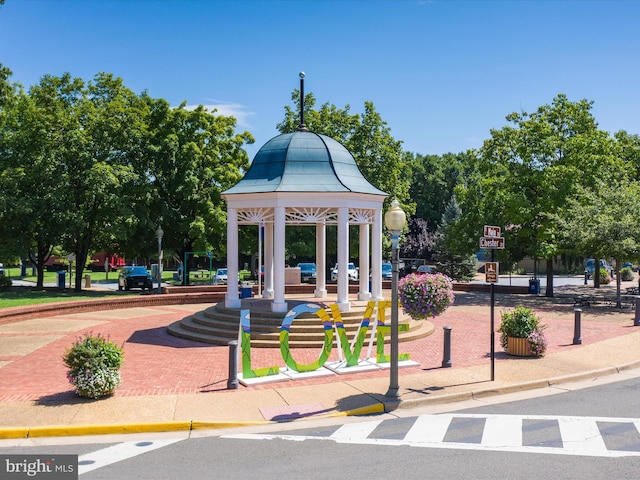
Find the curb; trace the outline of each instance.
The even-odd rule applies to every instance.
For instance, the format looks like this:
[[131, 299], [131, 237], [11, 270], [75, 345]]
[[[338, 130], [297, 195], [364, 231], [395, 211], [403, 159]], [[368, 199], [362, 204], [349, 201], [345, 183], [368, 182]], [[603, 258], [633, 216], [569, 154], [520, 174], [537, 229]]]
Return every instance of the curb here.
[[550, 387], [567, 383], [609, 376], [640, 368], [640, 359], [632, 362], [567, 375], [476, 390], [469, 390], [417, 399], [394, 399], [375, 401], [370, 405], [340, 412], [288, 419], [282, 422], [264, 421], [177, 421], [146, 423], [120, 424], [70, 425], [28, 427], [12, 427], [0, 428], [0, 439], [12, 439], [46, 437], [141, 433], [153, 433], [179, 431], [186, 431], [257, 426], [302, 420], [335, 417], [361, 416], [391, 412], [400, 408], [408, 408], [492, 397], [511, 393]]
[[231, 428], [246, 426], [264, 425], [272, 422], [265, 421], [249, 421], [245, 422], [231, 421], [223, 422], [174, 421], [170, 422], [140, 423], [136, 424], [72, 425], [35, 427], [21, 427], [0, 429], [0, 439], [36, 438], [43, 437], [78, 436], [116, 434], [149, 433], [180, 431], [187, 431], [208, 429]]
[[410, 399], [401, 401], [385, 402], [386, 411], [389, 412], [397, 408], [411, 408], [446, 403], [452, 403], [462, 401], [485, 398], [517, 392], [551, 387], [551, 386], [614, 375], [626, 371], [640, 368], [640, 360], [616, 366], [609, 367], [557, 377], [507, 385], [501, 387], [484, 389], [475, 391], [471, 390], [441, 395], [435, 397], [419, 399]]
[[[484, 398], [522, 391], [546, 388], [556, 385], [618, 374], [626, 371], [640, 368], [640, 360], [624, 364], [563, 376], [514, 384], [474, 391], [472, 390], [435, 396], [430, 398], [419, 399], [380, 401], [367, 406], [341, 412], [284, 420], [288, 422], [310, 419], [361, 416], [391, 412], [397, 409], [456, 402]], [[48, 437], [143, 433], [151, 433], [231, 428], [284, 423], [268, 421], [193, 421], [180, 421], [128, 424], [65, 425], [57, 426], [0, 428], [0, 439], [10, 439]]]

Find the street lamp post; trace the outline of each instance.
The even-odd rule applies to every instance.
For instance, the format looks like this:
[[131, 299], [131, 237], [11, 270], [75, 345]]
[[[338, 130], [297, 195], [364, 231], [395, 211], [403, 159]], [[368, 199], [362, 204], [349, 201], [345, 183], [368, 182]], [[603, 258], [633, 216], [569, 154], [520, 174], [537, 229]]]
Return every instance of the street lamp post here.
[[399, 397], [398, 362], [399, 341], [398, 334], [398, 282], [399, 274], [398, 270], [399, 258], [399, 236], [405, 224], [406, 218], [405, 212], [400, 207], [396, 198], [391, 202], [391, 207], [386, 213], [384, 218], [385, 224], [391, 235], [392, 249], [392, 290], [391, 313], [391, 332], [390, 355], [390, 384], [386, 396]]
[[162, 238], [164, 233], [160, 225], [156, 231], [156, 236], [158, 240], [158, 266], [157, 270], [158, 282], [158, 289], [157, 293], [160, 294], [162, 293], [161, 285], [162, 281]]

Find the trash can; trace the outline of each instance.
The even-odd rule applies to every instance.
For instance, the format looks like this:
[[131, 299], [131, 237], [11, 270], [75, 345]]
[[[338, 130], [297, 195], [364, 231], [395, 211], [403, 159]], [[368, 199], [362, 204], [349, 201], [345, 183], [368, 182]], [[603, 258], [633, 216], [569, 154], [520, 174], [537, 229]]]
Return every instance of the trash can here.
[[65, 287], [66, 272], [61, 270], [57, 272], [58, 286], [58, 288], [64, 289]]
[[540, 280], [538, 279], [530, 279], [529, 282], [529, 291], [528, 289], [529, 294], [540, 294]]
[[243, 282], [240, 288], [240, 297], [241, 299], [246, 298], [252, 298], [252, 287], [251, 285]]

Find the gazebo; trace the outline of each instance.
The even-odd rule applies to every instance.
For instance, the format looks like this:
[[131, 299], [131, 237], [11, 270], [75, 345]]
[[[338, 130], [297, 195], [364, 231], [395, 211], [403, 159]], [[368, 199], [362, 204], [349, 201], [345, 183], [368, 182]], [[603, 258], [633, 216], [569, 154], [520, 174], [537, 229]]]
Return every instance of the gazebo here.
[[[264, 228], [264, 288], [263, 297], [272, 299], [271, 308], [272, 312], [286, 312], [288, 308], [285, 298], [285, 230], [287, 225], [307, 225], [315, 227], [317, 276], [314, 297], [321, 298], [327, 296], [326, 225], [337, 225], [337, 304], [342, 312], [350, 311], [348, 269], [350, 240], [349, 226], [359, 225], [359, 300], [382, 299], [382, 213], [383, 203], [388, 194], [371, 185], [363, 176], [350, 152], [341, 144], [330, 137], [308, 131], [301, 115], [301, 122], [297, 132], [281, 134], [269, 140], [257, 153], [244, 177], [234, 186], [221, 194], [227, 204], [227, 266], [229, 279], [238, 278], [239, 255], [238, 244], [238, 228], [242, 225], [257, 225]], [[241, 302], [236, 282], [228, 281], [225, 307], [240, 308]], [[300, 74], [302, 99], [304, 74]], [[305, 108], [301, 100], [301, 112]]]

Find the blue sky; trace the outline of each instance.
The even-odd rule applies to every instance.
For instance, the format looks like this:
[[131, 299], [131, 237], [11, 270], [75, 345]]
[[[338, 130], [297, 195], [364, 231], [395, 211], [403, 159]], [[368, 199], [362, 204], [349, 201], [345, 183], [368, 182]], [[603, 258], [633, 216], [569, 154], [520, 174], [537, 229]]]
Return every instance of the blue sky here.
[[147, 90], [151, 96], [166, 98], [171, 104], [210, 105], [238, 118], [238, 130], [249, 130], [257, 142], [247, 148], [251, 158], [266, 141], [278, 134], [275, 125], [283, 119], [285, 105], [291, 105], [291, 91], [299, 85], [298, 72], [305, 71], [305, 91], [314, 93], [319, 105], [328, 102], [341, 108], [349, 104], [353, 113], [362, 113], [364, 101], [372, 101], [396, 140], [404, 141], [404, 149], [421, 154], [440, 154], [478, 148], [490, 134], [490, 129], [506, 126], [505, 115], [515, 111], [533, 111], [562, 92], [575, 101], [585, 98], [594, 101], [593, 113], [602, 130], [640, 133], [640, 1], [462, 1], [448, 0], [347, 1], [107, 0], [8, 0], [0, 8], [0, 62], [14, 71], [13, 80], [28, 87], [38, 82], [43, 74], [61, 75], [65, 71], [89, 81], [97, 72], [108, 72], [123, 78], [125, 85], [137, 93]]

